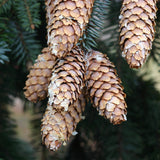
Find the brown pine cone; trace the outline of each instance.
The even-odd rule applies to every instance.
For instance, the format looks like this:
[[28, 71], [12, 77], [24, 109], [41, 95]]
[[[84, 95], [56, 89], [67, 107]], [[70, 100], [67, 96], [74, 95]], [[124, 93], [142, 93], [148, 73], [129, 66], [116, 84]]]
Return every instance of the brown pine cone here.
[[45, 5], [46, 3], [46, 16], [47, 22], [48, 40], [48, 44], [51, 50], [52, 54], [54, 54], [59, 58], [64, 57], [68, 51], [69, 52], [76, 45], [79, 39], [82, 35], [87, 23], [89, 22], [89, 20], [92, 10], [94, 0], [46, 0]]
[[71, 135], [76, 135], [77, 133], [75, 130], [78, 123], [83, 117], [82, 118], [82, 113], [84, 110], [85, 104], [85, 100], [83, 96], [81, 95], [79, 99], [71, 105], [69, 106], [68, 111], [59, 110], [59, 111], [54, 108], [54, 104], [53, 106], [48, 105], [46, 111], [42, 120], [41, 130], [42, 136], [42, 140], [45, 145], [51, 150], [57, 150], [61, 145], [66, 143], [69, 139]]
[[67, 52], [67, 56], [62, 59], [58, 59], [53, 70], [53, 71], [50, 84], [48, 88], [49, 102], [50, 105], [54, 104], [54, 107], [60, 109], [64, 108], [67, 112], [69, 105], [74, 103], [75, 100], [76, 102], [80, 94], [82, 94], [82, 90], [84, 86], [84, 82], [85, 64], [83, 55], [83, 51], [79, 48], [78, 47], [73, 49], [71, 50], [73, 51]]
[[142, 66], [146, 60], [146, 59], [149, 55], [150, 51], [152, 47], [152, 42], [154, 38], [155, 28], [155, 21], [157, 8], [156, 5], [156, 0], [123, 0], [123, 2], [120, 15], [120, 43], [122, 51], [122, 56], [125, 57], [128, 63], [131, 68], [138, 68]]
[[28, 78], [26, 82], [26, 85], [24, 89], [26, 90], [24, 93], [26, 98], [30, 101], [35, 102], [35, 103], [39, 100], [46, 98], [48, 90], [48, 85], [50, 81], [51, 73], [52, 75], [52, 70], [56, 60], [56, 57], [50, 53], [49, 48], [44, 48], [42, 51], [43, 54], [39, 55], [37, 60], [36, 61], [36, 62], [30, 71], [29, 75], [27, 76]]
[[86, 83], [89, 96], [93, 105], [99, 112], [99, 114], [110, 120], [111, 123], [115, 124], [119, 124], [123, 121], [126, 121], [126, 114], [127, 114], [126, 110], [127, 106], [125, 100], [124, 101], [125, 95], [123, 92], [123, 88], [121, 85], [121, 81], [118, 77], [115, 68], [114, 70], [114, 66], [105, 55], [97, 51], [90, 51], [86, 57], [87, 64], [86, 73]]

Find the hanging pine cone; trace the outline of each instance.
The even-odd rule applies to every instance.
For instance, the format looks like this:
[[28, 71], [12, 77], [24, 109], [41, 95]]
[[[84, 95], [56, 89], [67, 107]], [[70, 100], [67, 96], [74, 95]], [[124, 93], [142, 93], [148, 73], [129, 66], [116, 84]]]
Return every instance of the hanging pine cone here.
[[90, 51], [86, 57], [87, 65], [86, 78], [87, 90], [94, 107], [96, 107], [99, 112], [99, 114], [110, 120], [113, 124], [119, 124], [123, 121], [126, 121], [126, 110], [127, 106], [124, 99], [125, 98], [125, 94], [123, 92], [123, 88], [120, 83], [122, 83], [121, 82], [117, 75], [116, 70], [115, 71], [114, 66], [105, 55], [99, 52], [95, 51]]
[[73, 51], [67, 52], [67, 56], [62, 59], [58, 59], [53, 70], [53, 71], [50, 84], [48, 88], [49, 99], [49, 103], [50, 105], [54, 104], [54, 107], [59, 109], [62, 108], [66, 110], [67, 111], [69, 105], [74, 103], [75, 100], [76, 102], [78, 98], [81, 93], [84, 86], [84, 80], [85, 64], [83, 55], [83, 51], [79, 48], [78, 47], [73, 49], [71, 50]]
[[66, 143], [69, 139], [71, 135], [76, 135], [77, 133], [75, 130], [78, 123], [83, 117], [82, 118], [82, 113], [84, 110], [85, 104], [85, 100], [83, 96], [81, 95], [78, 100], [71, 105], [69, 106], [68, 111], [60, 110], [59, 111], [54, 108], [54, 104], [53, 106], [48, 105], [46, 111], [42, 120], [41, 133], [42, 131], [42, 140], [45, 145], [51, 150], [57, 150], [61, 145]]
[[65, 56], [66, 52], [71, 51], [71, 50], [77, 43], [79, 39], [82, 35], [87, 23], [89, 22], [89, 20], [92, 10], [94, 0], [55, 0], [46, 0], [46, 12], [47, 10], [46, 17], [47, 21], [48, 25], [47, 24], [48, 36], [48, 44], [51, 49], [52, 54], [54, 54], [58, 57], [60, 58]]
[[152, 47], [152, 42], [154, 38], [155, 26], [155, 21], [157, 8], [156, 5], [156, 0], [124, 0], [122, 5], [120, 17], [120, 43], [122, 51], [122, 56], [126, 58], [127, 61], [131, 68], [138, 68], [142, 66], [149, 54]]
[[26, 98], [31, 101], [36, 103], [38, 100], [42, 100], [42, 99], [46, 98], [47, 94], [48, 86], [52, 72], [52, 70], [56, 60], [55, 56], [50, 53], [49, 48], [44, 48], [42, 51], [43, 54], [39, 55], [37, 60], [36, 61], [36, 62], [32, 68], [28, 76], [28, 78], [26, 82], [26, 85], [24, 89], [26, 90], [24, 93]]

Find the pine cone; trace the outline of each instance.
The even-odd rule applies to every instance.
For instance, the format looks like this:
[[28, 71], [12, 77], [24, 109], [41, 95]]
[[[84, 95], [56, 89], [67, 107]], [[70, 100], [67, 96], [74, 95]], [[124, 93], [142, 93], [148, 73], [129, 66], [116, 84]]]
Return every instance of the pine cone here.
[[55, 56], [50, 53], [49, 48], [44, 48], [42, 51], [43, 54], [39, 55], [37, 60], [36, 61], [36, 62], [32, 68], [28, 76], [28, 78], [26, 82], [26, 85], [24, 89], [26, 90], [24, 93], [26, 98], [31, 101], [36, 103], [38, 100], [42, 100], [42, 99], [46, 98], [47, 95], [48, 85], [50, 81], [51, 73], [52, 75], [52, 70], [56, 60]]
[[92, 10], [94, 0], [46, 0], [46, 10], [47, 12], [46, 17], [48, 25], [47, 27], [48, 33], [48, 45], [50, 46], [52, 54], [54, 54], [59, 58], [64, 57], [68, 51], [69, 52], [76, 45], [79, 39], [82, 35], [87, 23], [89, 22], [89, 20]]
[[59, 111], [54, 108], [54, 104], [53, 106], [48, 105], [42, 121], [41, 131], [42, 133], [42, 140], [45, 145], [51, 150], [57, 150], [61, 145], [66, 143], [69, 139], [71, 135], [76, 135], [77, 133], [75, 130], [78, 123], [83, 117], [82, 116], [82, 111], [84, 111], [85, 104], [85, 100], [83, 96], [81, 95], [79, 99], [73, 104], [69, 106], [68, 111], [59, 110]]
[[84, 62], [83, 51], [79, 48], [74, 48], [76, 49], [72, 49], [72, 51], [67, 53], [67, 56], [62, 59], [58, 59], [53, 70], [53, 71], [50, 84], [48, 88], [49, 99], [49, 103], [50, 105], [54, 104], [54, 107], [60, 109], [64, 108], [67, 112], [69, 105], [74, 103], [75, 100], [76, 102], [78, 98], [81, 93], [84, 86], [84, 78], [85, 66]]
[[120, 17], [120, 43], [122, 51], [122, 56], [126, 58], [127, 61], [131, 68], [138, 68], [142, 66], [149, 54], [152, 47], [152, 42], [154, 38], [155, 28], [155, 21], [157, 8], [156, 5], [156, 0], [124, 0], [122, 5]]
[[123, 92], [123, 88], [120, 83], [121, 83], [120, 79], [118, 77], [113, 65], [106, 56], [99, 52], [95, 51], [90, 51], [86, 57], [87, 64], [86, 81], [88, 93], [92, 102], [94, 107], [96, 107], [99, 112], [99, 114], [110, 120], [113, 124], [119, 124], [123, 121], [126, 121], [126, 110], [127, 106], [124, 99], [125, 98], [125, 94]]

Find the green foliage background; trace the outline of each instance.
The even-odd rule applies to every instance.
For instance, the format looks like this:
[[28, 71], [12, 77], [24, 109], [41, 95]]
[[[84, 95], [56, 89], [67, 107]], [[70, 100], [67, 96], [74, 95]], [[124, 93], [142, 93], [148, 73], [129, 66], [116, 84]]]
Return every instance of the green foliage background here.
[[[77, 129], [79, 133], [67, 146], [63, 147], [57, 152], [53, 153], [48, 151], [41, 143], [40, 128], [40, 120], [45, 109], [47, 100], [41, 102], [34, 105], [24, 99], [23, 90], [30, 63], [34, 63], [38, 54], [41, 54], [41, 49], [46, 46], [46, 33], [45, 6], [43, 0], [0, 0], [0, 84], [0, 160], [38, 160], [37, 156], [37, 152], [41, 152], [40, 160], [47, 160], [53, 159], [58, 160], [136, 160], [160, 160], [160, 93], [156, 86], [158, 85], [154, 80], [150, 78], [146, 80], [145, 76], [150, 76], [151, 72], [147, 72], [150, 60], [156, 66], [153, 70], [159, 70], [160, 55], [160, 9], [157, 13], [156, 28], [156, 33], [151, 54], [146, 64], [139, 70], [134, 70], [130, 69], [121, 55], [119, 44], [119, 25], [118, 19], [122, 2], [121, 0], [95, 0], [95, 4], [93, 9], [93, 13], [84, 35], [80, 40], [79, 44], [88, 49], [92, 48], [101, 51], [109, 56], [114, 63], [121, 79], [127, 95], [128, 113], [128, 121], [115, 127], [102, 117], [100, 117], [94, 108], [88, 103], [84, 114], [86, 118], [79, 124]], [[32, 147], [24, 141], [18, 139], [15, 132], [16, 122], [10, 117], [10, 113], [6, 104], [12, 103], [11, 95], [20, 97], [25, 100], [25, 109], [32, 105], [32, 114], [36, 117], [31, 121], [32, 131]], [[157, 3], [158, 8], [160, 8], [160, 4]], [[157, 72], [155, 76], [160, 75]]]

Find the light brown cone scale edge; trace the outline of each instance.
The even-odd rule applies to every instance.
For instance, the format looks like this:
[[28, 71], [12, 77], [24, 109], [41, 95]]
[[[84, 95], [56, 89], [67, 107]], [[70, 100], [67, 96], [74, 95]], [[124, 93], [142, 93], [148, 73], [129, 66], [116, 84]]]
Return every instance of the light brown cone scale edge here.
[[127, 61], [127, 62], [131, 68], [140, 68], [145, 62], [150, 53], [150, 51], [152, 48], [152, 43], [154, 39], [155, 29], [155, 21], [157, 9], [156, 4], [156, 0], [123, 0], [120, 16], [119, 18], [120, 20], [119, 25], [120, 23], [120, 44], [122, 51], [122, 55]]
[[67, 111], [69, 106], [75, 102], [82, 93], [82, 90], [85, 84], [84, 83], [85, 66], [85, 62], [82, 49], [78, 47], [77, 47], [68, 52], [67, 54], [64, 58], [58, 59], [53, 69], [53, 71], [50, 83], [48, 87], [48, 95], [49, 99], [48, 103], [58, 109], [63, 109], [66, 111]]
[[25, 90], [24, 94], [26, 98], [30, 101], [35, 103], [38, 101], [42, 100], [47, 97], [48, 89], [48, 85], [50, 81], [51, 73], [52, 75], [52, 70], [56, 60], [56, 57], [50, 53], [49, 48], [45, 48], [42, 50], [42, 54], [38, 56], [38, 57], [35, 64], [32, 67], [28, 76], [27, 75], [28, 79], [26, 81], [24, 89], [26, 89]]
[[117, 73], [114, 66], [109, 60], [107, 56], [97, 51], [90, 51], [86, 56], [86, 86], [88, 91], [89, 97], [94, 107], [98, 110], [100, 115], [105, 117], [105, 118], [110, 120], [111, 123], [115, 124], [119, 124], [122, 122], [127, 120], [126, 116], [127, 112], [126, 110], [127, 106], [125, 100], [126, 95], [124, 94], [122, 84], [121, 86], [121, 81], [118, 77]]
[[75, 129], [76, 129], [78, 123], [82, 118], [83, 120], [82, 112], [84, 111], [85, 103], [85, 98], [82, 96], [84, 95], [80, 95], [79, 99], [70, 106], [69, 105], [68, 111], [59, 110], [59, 111], [54, 108], [54, 106], [52, 106], [48, 105], [45, 113], [42, 120], [41, 131], [43, 144], [44, 143], [49, 149], [54, 151], [58, 149], [62, 144], [65, 145], [66, 143], [73, 134], [74, 137], [77, 133]]
[[48, 46], [50, 47], [52, 54], [56, 55], [59, 58], [64, 57], [77, 43], [79, 39], [83, 34], [83, 32], [88, 22], [91, 15], [94, 0], [57, 0], [46, 0], [45, 2], [46, 6], [46, 10], [47, 28], [48, 36], [47, 34], [48, 40]]

